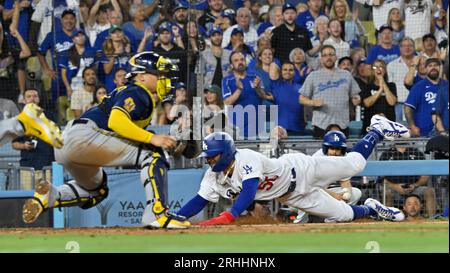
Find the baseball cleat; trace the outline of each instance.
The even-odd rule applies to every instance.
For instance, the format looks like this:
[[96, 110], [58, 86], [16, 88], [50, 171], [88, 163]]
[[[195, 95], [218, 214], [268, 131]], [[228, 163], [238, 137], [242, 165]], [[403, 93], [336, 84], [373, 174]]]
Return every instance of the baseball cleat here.
[[56, 148], [61, 148], [63, 145], [62, 134], [60, 128], [53, 122], [48, 119], [43, 112], [43, 109], [35, 104], [30, 103], [26, 104], [22, 112], [18, 115], [18, 119], [24, 127], [25, 135], [30, 136], [34, 136], [40, 139]]
[[393, 140], [397, 138], [410, 138], [410, 133], [408, 128], [401, 124], [390, 120], [380, 115], [374, 115], [371, 119], [371, 123], [367, 130], [368, 131], [375, 130], [381, 134], [387, 140]]
[[156, 228], [177, 229], [185, 229], [191, 226], [190, 222], [185, 219], [187, 218], [180, 216], [179, 216], [169, 212], [162, 216], [158, 218], [150, 224], [150, 227]]
[[371, 208], [376, 211], [379, 217], [385, 220], [398, 222], [402, 221], [406, 218], [405, 217], [404, 213], [400, 210], [396, 208], [392, 207], [387, 207], [377, 200], [370, 198], [368, 198], [363, 204]]
[[36, 189], [33, 197], [25, 201], [22, 212], [22, 217], [24, 222], [28, 224], [33, 223], [39, 216], [48, 206], [49, 193], [51, 189], [51, 185], [47, 180], [42, 180], [36, 185]]
[[298, 214], [294, 220], [293, 221], [294, 224], [301, 223], [302, 223], [306, 222], [308, 215], [303, 211], [302, 210], [298, 210]]

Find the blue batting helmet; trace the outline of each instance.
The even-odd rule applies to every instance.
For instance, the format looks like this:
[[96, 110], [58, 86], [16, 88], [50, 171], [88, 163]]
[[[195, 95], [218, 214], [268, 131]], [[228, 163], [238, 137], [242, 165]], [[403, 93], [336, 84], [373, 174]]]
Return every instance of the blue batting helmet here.
[[330, 147], [335, 148], [340, 148], [343, 154], [345, 154], [347, 149], [346, 141], [346, 137], [345, 134], [339, 131], [329, 131], [329, 132], [325, 134], [322, 145], [322, 150], [325, 155], [327, 155], [328, 150]]
[[215, 132], [205, 137], [202, 144], [202, 157], [213, 157], [220, 154], [221, 156], [220, 158], [214, 166], [212, 166], [212, 172], [221, 172], [225, 170], [232, 162], [235, 158], [236, 149], [234, 142], [232, 138], [229, 134], [222, 132]]

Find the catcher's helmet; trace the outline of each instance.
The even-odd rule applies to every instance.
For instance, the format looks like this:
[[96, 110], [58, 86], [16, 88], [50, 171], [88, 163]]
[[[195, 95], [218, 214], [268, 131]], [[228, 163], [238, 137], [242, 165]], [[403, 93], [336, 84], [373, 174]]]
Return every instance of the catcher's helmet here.
[[330, 147], [335, 148], [340, 148], [342, 152], [342, 154], [345, 154], [347, 149], [346, 141], [346, 137], [345, 134], [339, 131], [329, 131], [329, 132], [325, 134], [322, 145], [322, 150], [325, 155], [327, 155], [328, 150]]
[[171, 71], [178, 71], [178, 66], [169, 59], [161, 56], [151, 51], [146, 51], [137, 54], [130, 58], [129, 63], [131, 68], [129, 72], [126, 76], [128, 79], [133, 77], [134, 75], [142, 73], [147, 73], [152, 74], [158, 76], [157, 89], [157, 93], [161, 101], [166, 93], [170, 91], [173, 87], [171, 85], [171, 81], [167, 74]]
[[235, 158], [236, 150], [234, 142], [232, 138], [229, 134], [222, 132], [215, 132], [205, 137], [202, 144], [202, 154], [199, 156], [206, 157], [213, 157], [220, 154], [221, 156], [217, 163], [212, 167], [212, 172], [220, 172], [225, 170], [232, 162]]

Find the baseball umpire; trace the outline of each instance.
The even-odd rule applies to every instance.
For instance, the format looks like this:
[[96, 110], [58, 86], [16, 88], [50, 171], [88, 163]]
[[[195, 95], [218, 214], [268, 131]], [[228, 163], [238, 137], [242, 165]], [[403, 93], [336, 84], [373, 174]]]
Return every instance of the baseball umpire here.
[[85, 210], [98, 204], [108, 196], [107, 174], [102, 170], [102, 166], [139, 166], [141, 170], [140, 178], [145, 190], [147, 205], [142, 218], [142, 224], [147, 227], [166, 228], [186, 228], [190, 226], [189, 222], [168, 212], [162, 189], [165, 182], [166, 172], [168, 165], [164, 157], [162, 149], [173, 149], [176, 145], [176, 140], [173, 136], [165, 135], [157, 135], [143, 129], [149, 125], [152, 116], [155, 112], [156, 96], [160, 99], [171, 89], [171, 80], [168, 76], [169, 71], [175, 71], [179, 68], [169, 60], [152, 52], [143, 52], [133, 56], [129, 61], [131, 70], [127, 75], [129, 83], [125, 86], [116, 89], [97, 106], [84, 113], [79, 119], [69, 122], [63, 133], [65, 144], [63, 148], [55, 151], [56, 161], [64, 166], [74, 179], [57, 188], [45, 180], [37, 184], [34, 197], [26, 201], [23, 208], [23, 220], [27, 223], [33, 223], [42, 212], [50, 208], [70, 206], [79, 206]]

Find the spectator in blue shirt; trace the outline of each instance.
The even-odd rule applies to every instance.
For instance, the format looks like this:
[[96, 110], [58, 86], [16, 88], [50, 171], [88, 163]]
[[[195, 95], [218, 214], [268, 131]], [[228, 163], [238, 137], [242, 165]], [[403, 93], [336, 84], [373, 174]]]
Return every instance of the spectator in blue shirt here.
[[287, 62], [282, 64], [281, 73], [281, 79], [272, 82], [272, 99], [278, 107], [278, 125], [286, 129], [289, 136], [290, 135], [300, 135], [304, 133], [305, 123], [303, 110], [303, 106], [299, 102], [300, 91], [301, 85], [296, 83], [293, 81], [294, 75], [294, 63]]
[[441, 63], [439, 59], [431, 58], [426, 61], [427, 76], [426, 79], [421, 81], [415, 85], [414, 85], [409, 94], [405, 103], [405, 114], [410, 130], [411, 136], [419, 136], [428, 137], [433, 130], [435, 125], [432, 118], [432, 115], [435, 110], [436, 99], [440, 89], [446, 86], [448, 87], [448, 81], [440, 78], [440, 70]]
[[74, 90], [76, 90], [83, 85], [82, 75], [82, 71], [87, 67], [91, 67], [95, 62], [95, 52], [89, 45], [88, 39], [85, 32], [81, 29], [77, 29], [73, 31], [72, 37], [73, 45], [61, 59], [60, 67], [61, 69], [62, 81], [63, 81], [67, 91], [67, 96], [71, 97]]
[[372, 63], [378, 59], [383, 60], [387, 64], [396, 59], [400, 56], [400, 49], [398, 45], [393, 45], [393, 36], [392, 32], [393, 30], [391, 26], [386, 24], [381, 26], [377, 33], [379, 44], [372, 47], [368, 54], [367, 61], [368, 63]]
[[255, 138], [258, 133], [258, 129], [264, 126], [259, 126], [258, 121], [260, 120], [264, 122], [264, 119], [258, 119], [258, 106], [262, 104], [262, 99], [267, 99], [268, 97], [261, 87], [261, 79], [253, 73], [247, 72], [247, 68], [244, 54], [241, 52], [232, 52], [230, 56], [230, 66], [232, 70], [231, 74], [222, 80], [222, 96], [224, 100], [224, 104], [229, 106], [229, 121], [241, 130], [240, 133], [241, 137], [248, 138]]
[[312, 69], [306, 64], [306, 60], [305, 56], [306, 56], [303, 50], [299, 48], [294, 48], [289, 55], [289, 59], [292, 64], [293, 62], [294, 68], [294, 73], [293, 82], [297, 84], [303, 84], [308, 75], [312, 72]]
[[113, 25], [110, 29], [110, 35], [108, 39], [104, 42], [103, 47], [103, 54], [101, 62], [103, 65], [103, 69], [105, 73], [105, 84], [109, 93], [113, 91], [115, 87], [114, 80], [114, 75], [117, 69], [129, 66], [128, 65], [128, 61], [131, 53], [131, 47], [129, 39], [125, 36], [123, 31], [121, 27]]
[[432, 118], [436, 123], [436, 130], [440, 133], [447, 132], [448, 134], [449, 128], [449, 90], [448, 81], [444, 81], [444, 84], [441, 85], [438, 92], [434, 111]]
[[[17, 1], [19, 0], [7, 0], [4, 2], [3, 19], [5, 21], [11, 19], [14, 30], [10, 31], [5, 30], [5, 34], [8, 46], [11, 50], [12, 56], [16, 65], [17, 73], [17, 78], [19, 86], [20, 95], [19, 96], [19, 103], [23, 103], [22, 100], [25, 89], [26, 76], [25, 69], [27, 59], [32, 53], [28, 53], [26, 57], [24, 54], [20, 54], [23, 50], [25, 45], [29, 50], [27, 45], [29, 33], [29, 17], [32, 11], [31, 6], [31, 1], [25, 0]], [[18, 3], [16, 11], [15, 3]]]
[[321, 11], [322, 4], [322, 0], [308, 0], [307, 4], [309, 8], [308, 10], [304, 12], [299, 14], [296, 19], [296, 24], [307, 29], [310, 38], [314, 37], [315, 19], [318, 17], [322, 15], [326, 15]]
[[147, 17], [144, 11], [144, 6], [140, 4], [133, 4], [130, 8], [129, 13], [133, 21], [127, 22], [122, 26], [123, 30], [124, 30], [132, 34], [133, 37], [138, 45], [143, 38], [145, 29], [152, 26], [146, 21], [145, 21]]
[[[70, 9], [65, 9], [61, 16], [62, 31], [52, 32], [48, 33], [38, 49], [38, 58], [44, 73], [52, 79], [52, 84], [51, 88], [52, 92], [52, 101], [57, 104], [58, 110], [58, 121], [61, 125], [67, 121], [65, 116], [66, 110], [69, 106], [65, 85], [61, 77], [60, 65], [64, 56], [67, 56], [67, 51], [73, 45], [72, 36], [72, 32], [74, 31], [76, 23], [76, 16], [74, 11]], [[51, 69], [46, 60], [45, 56], [48, 50], [51, 50], [52, 58], [52, 67]]]

